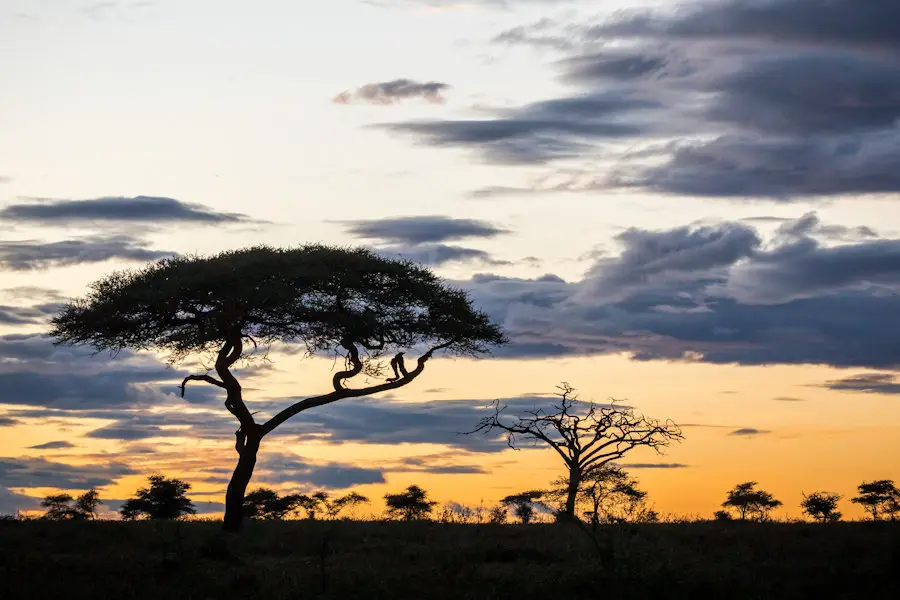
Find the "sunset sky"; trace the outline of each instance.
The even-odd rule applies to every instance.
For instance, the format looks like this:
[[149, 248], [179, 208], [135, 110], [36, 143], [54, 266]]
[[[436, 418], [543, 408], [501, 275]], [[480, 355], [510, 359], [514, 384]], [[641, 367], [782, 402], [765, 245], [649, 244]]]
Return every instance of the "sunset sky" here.
[[[652, 417], [673, 419], [684, 427], [685, 439], [661, 456], [638, 452], [623, 461], [661, 514], [710, 516], [735, 484], [753, 479], [785, 503], [776, 516], [799, 517], [801, 493], [820, 489], [845, 495], [840, 508], [848, 518], [863, 515], [849, 500], [862, 480], [900, 479], [900, 5], [896, 0], [724, 0], [701, 2], [594, 0], [153, 0], [145, 1], [3, 0], [0, 17], [0, 256], [0, 513], [35, 509], [44, 494], [97, 487], [113, 509], [155, 471], [186, 479], [201, 510], [218, 513], [234, 461], [234, 423], [215, 388], [196, 385], [181, 400], [176, 386], [198, 363], [167, 365], [165, 355], [123, 352], [114, 357], [79, 347], [54, 347], [46, 334], [49, 317], [101, 275], [175, 254], [206, 253], [258, 244], [287, 245], [315, 242], [363, 246], [426, 263], [470, 296], [507, 331], [511, 344], [478, 361], [437, 355], [416, 382], [395, 392], [303, 413], [264, 441], [254, 481], [283, 491], [356, 490], [375, 499], [416, 482], [439, 501], [491, 505], [511, 493], [545, 486], [562, 473], [558, 458], [544, 449], [509, 450], [502, 440], [466, 435], [496, 398], [518, 409], [547, 404], [560, 381], [570, 382], [585, 400], [617, 399]], [[329, 390], [334, 358], [304, 359], [284, 346], [239, 370], [249, 407], [265, 415], [297, 399]]]

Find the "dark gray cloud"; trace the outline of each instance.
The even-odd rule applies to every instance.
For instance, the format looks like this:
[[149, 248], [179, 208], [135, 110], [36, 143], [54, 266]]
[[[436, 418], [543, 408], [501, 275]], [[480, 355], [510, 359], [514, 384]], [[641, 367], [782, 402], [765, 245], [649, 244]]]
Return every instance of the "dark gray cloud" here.
[[29, 449], [46, 450], [52, 450], [69, 449], [74, 448], [77, 446], [71, 442], [65, 441], [53, 441], [28, 447]]
[[472, 148], [496, 164], [559, 164], [560, 176], [580, 167], [581, 176], [553, 186], [538, 184], [524, 188], [493, 186], [474, 192], [479, 196], [519, 195], [531, 192], [583, 192], [635, 188], [666, 194], [722, 198], [764, 198], [780, 201], [849, 195], [896, 195], [900, 190], [900, 133], [900, 80], [898, 7], [894, 0], [878, 0], [864, 4], [843, 0], [730, 0], [722, 2], [692, 2], [678, 9], [630, 13], [622, 19], [565, 24], [546, 19], [501, 33], [496, 42], [547, 47], [571, 52], [556, 64], [563, 81], [580, 86], [583, 92], [492, 113], [482, 119], [399, 123], [383, 126], [390, 131], [412, 135], [428, 145]]
[[431, 457], [409, 457], [401, 460], [398, 465], [393, 465], [386, 467], [385, 471], [392, 472], [425, 472], [435, 474], [482, 474], [489, 473], [481, 465], [473, 464], [460, 464], [456, 463], [446, 464], [435, 464], [436, 460], [430, 460]]
[[254, 475], [259, 484], [281, 484], [285, 483], [306, 484], [319, 488], [336, 489], [343, 489], [356, 485], [386, 482], [380, 469], [363, 468], [341, 463], [311, 464], [299, 456], [284, 454], [262, 454]]
[[827, 382], [823, 387], [836, 391], [847, 391], [871, 393], [875, 394], [894, 395], [900, 394], [900, 383], [894, 374], [882, 373], [871, 373]]
[[0, 427], [10, 427], [19, 425], [22, 421], [9, 417], [0, 416]]
[[40, 499], [12, 491], [4, 485], [0, 485], [0, 515], [11, 515], [20, 510], [32, 510], [40, 507]]
[[[174, 392], [174, 387], [187, 373], [171, 368], [150, 356], [123, 351], [114, 356], [107, 354], [95, 354], [92, 349], [80, 346], [55, 346], [46, 334], [9, 334], [0, 336], [0, 404], [34, 406], [75, 411], [102, 408], [143, 406], [186, 402], [171, 394], [165, 394], [161, 387]], [[198, 386], [189, 390], [192, 398], [208, 399], [207, 392]]]
[[16, 306], [0, 305], [0, 324], [9, 325], [16, 325], [39, 324], [44, 322], [52, 315], [59, 311], [62, 305], [57, 303], [32, 306]]
[[731, 41], [738, 38], [777, 43], [791, 42], [827, 46], [843, 44], [854, 48], [900, 50], [900, 6], [893, 0], [868, 0], [864, 3], [853, 0], [729, 0], [713, 2], [697, 2], [665, 16], [658, 14], [632, 14], [599, 28], [597, 32], [612, 35], [664, 36], [688, 38], [717, 38]]
[[41, 458], [0, 458], [0, 479], [7, 488], [38, 488], [47, 487], [52, 488], [84, 490], [93, 487], [105, 486], [126, 475], [136, 474], [129, 466], [113, 460], [100, 464], [81, 465], [77, 466], [51, 461]]
[[438, 215], [397, 217], [372, 220], [345, 221], [346, 231], [357, 238], [376, 240], [383, 243], [412, 245], [453, 241], [475, 238], [493, 238], [510, 232], [489, 222], [472, 219], [456, 218]]
[[219, 212], [202, 205], [185, 203], [172, 198], [145, 196], [129, 197], [107, 197], [92, 199], [31, 199], [27, 202], [8, 205], [0, 211], [0, 218], [13, 222], [60, 226], [109, 222], [132, 224], [165, 224], [178, 222], [200, 224], [222, 224], [248, 222], [250, 218], [243, 214]]
[[374, 249], [376, 253], [393, 257], [400, 257], [421, 264], [433, 266], [438, 266], [450, 263], [479, 263], [483, 265], [498, 266], [511, 265], [511, 261], [497, 260], [489, 252], [472, 248], [439, 244], [422, 244], [407, 246], [384, 246]]
[[775, 401], [782, 402], [804, 402], [808, 400], [802, 398], [787, 396], [781, 396], [774, 398]]
[[175, 252], [147, 249], [145, 241], [126, 235], [94, 236], [79, 239], [72, 239], [54, 242], [46, 242], [31, 240], [0, 242], [0, 268], [16, 271], [24, 271], [102, 262], [109, 260], [150, 261], [172, 256]]
[[762, 430], [754, 428], [741, 428], [733, 431], [728, 434], [730, 436], [737, 436], [750, 437], [772, 433], [767, 430]]
[[449, 84], [438, 82], [419, 82], [408, 79], [396, 79], [396, 80], [366, 84], [352, 91], [348, 90], [342, 92], [333, 98], [333, 102], [340, 104], [346, 104], [357, 102], [378, 105], [391, 105], [405, 100], [420, 99], [430, 103], [445, 103], [443, 93], [450, 88]]
[[891, 130], [861, 136], [815, 137], [757, 137], [729, 135], [706, 142], [687, 142], [676, 145], [660, 165], [623, 167], [613, 171], [605, 184], [617, 187], [638, 187], [663, 193], [694, 196], [732, 198], [763, 197], [787, 202], [798, 198], [833, 196], [852, 194], [886, 194], [900, 192], [900, 174], [894, 167], [900, 160], [900, 137]]
[[455, 283], [469, 289], [474, 301], [506, 329], [513, 343], [497, 351], [497, 356], [527, 358], [554, 356], [626, 353], [636, 360], [683, 360], [727, 364], [825, 364], [844, 367], [898, 368], [900, 353], [884, 333], [900, 326], [900, 280], [894, 258], [897, 240], [863, 238], [833, 246], [821, 242], [847, 236], [849, 230], [834, 230], [807, 215], [796, 221], [784, 221], [773, 239], [762, 243], [762, 236], [742, 222], [656, 232], [633, 229], [619, 240], [625, 247], [624, 253], [600, 257], [580, 281], [568, 282], [554, 276], [530, 279], [483, 275]]
[[[456, 120], [424, 121], [384, 124], [375, 126], [389, 131], [411, 135], [428, 145], [466, 148], [481, 151], [489, 161], [504, 164], [539, 164], [561, 159], [578, 157], [591, 150], [597, 142], [632, 138], [652, 130], [655, 126], [642, 115], [663, 107], [657, 100], [632, 92], [618, 90], [613, 92], [605, 91], [533, 103], [511, 111], [503, 111], [494, 118], [475, 120]], [[632, 121], [625, 121], [622, 116], [637, 115]]]

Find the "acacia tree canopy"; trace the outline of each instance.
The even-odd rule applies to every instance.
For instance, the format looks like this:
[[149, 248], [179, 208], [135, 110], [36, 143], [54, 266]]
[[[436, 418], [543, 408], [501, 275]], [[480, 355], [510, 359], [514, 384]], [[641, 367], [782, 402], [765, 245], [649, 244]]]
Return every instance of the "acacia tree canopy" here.
[[[448, 286], [427, 269], [407, 261], [381, 257], [368, 250], [312, 244], [285, 249], [262, 246], [225, 252], [209, 257], [189, 256], [164, 259], [138, 270], [114, 273], [92, 284], [87, 297], [70, 302], [53, 320], [51, 333], [57, 343], [88, 344], [99, 350], [158, 350], [168, 352], [173, 363], [190, 354], [213, 354], [216, 377], [208, 373], [189, 375], [182, 383], [182, 395], [189, 381], [204, 382], [226, 390], [225, 406], [239, 421], [235, 447], [240, 457], [226, 495], [225, 526], [233, 531], [240, 527], [244, 494], [252, 475], [261, 439], [298, 412], [347, 398], [366, 396], [404, 386], [420, 375], [435, 352], [441, 350], [463, 355], [478, 355], [507, 340], [485, 313], [475, 310], [466, 292]], [[330, 392], [296, 402], [259, 424], [245, 405], [241, 387], [230, 368], [243, 357], [248, 343], [256, 348], [278, 342], [302, 344], [310, 354], [337, 352], [345, 356], [345, 369], [333, 374]], [[361, 373], [371, 378], [385, 377], [381, 358], [396, 351], [390, 365], [394, 375], [379, 383], [354, 389], [348, 382]], [[413, 368], [407, 370], [404, 357], [405, 350], [422, 350]]]

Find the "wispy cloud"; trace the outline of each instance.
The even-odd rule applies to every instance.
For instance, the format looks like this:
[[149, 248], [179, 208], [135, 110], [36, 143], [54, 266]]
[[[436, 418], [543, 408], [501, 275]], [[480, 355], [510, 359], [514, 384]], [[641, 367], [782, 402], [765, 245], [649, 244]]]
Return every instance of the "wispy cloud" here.
[[445, 102], [443, 94], [450, 87], [447, 83], [433, 82], [419, 82], [408, 79], [396, 79], [396, 80], [366, 84], [352, 91], [350, 90], [344, 91], [334, 97], [333, 102], [340, 104], [362, 103], [378, 105], [391, 105], [403, 101], [413, 99], [420, 99], [430, 103], [437, 104]]

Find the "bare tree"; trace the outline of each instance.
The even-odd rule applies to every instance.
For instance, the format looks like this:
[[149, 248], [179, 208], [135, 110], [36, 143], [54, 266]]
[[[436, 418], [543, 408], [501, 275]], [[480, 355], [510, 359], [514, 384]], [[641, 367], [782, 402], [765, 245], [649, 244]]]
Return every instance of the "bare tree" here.
[[525, 412], [525, 416], [508, 419], [504, 413], [506, 407], [495, 401], [493, 414], [482, 419], [472, 433], [499, 430], [506, 432], [508, 445], [516, 450], [522, 443], [547, 444], [561, 457], [567, 467], [566, 500], [561, 516], [570, 520], [576, 520], [576, 503], [583, 478], [587, 471], [621, 458], [637, 447], [648, 447], [659, 453], [673, 441], [680, 441], [683, 437], [680, 428], [671, 420], [662, 422], [638, 414], [630, 407], [614, 405], [599, 405], [592, 402], [585, 403], [579, 400], [573, 387], [564, 382], [557, 388], [559, 400], [548, 410], [539, 407]]

